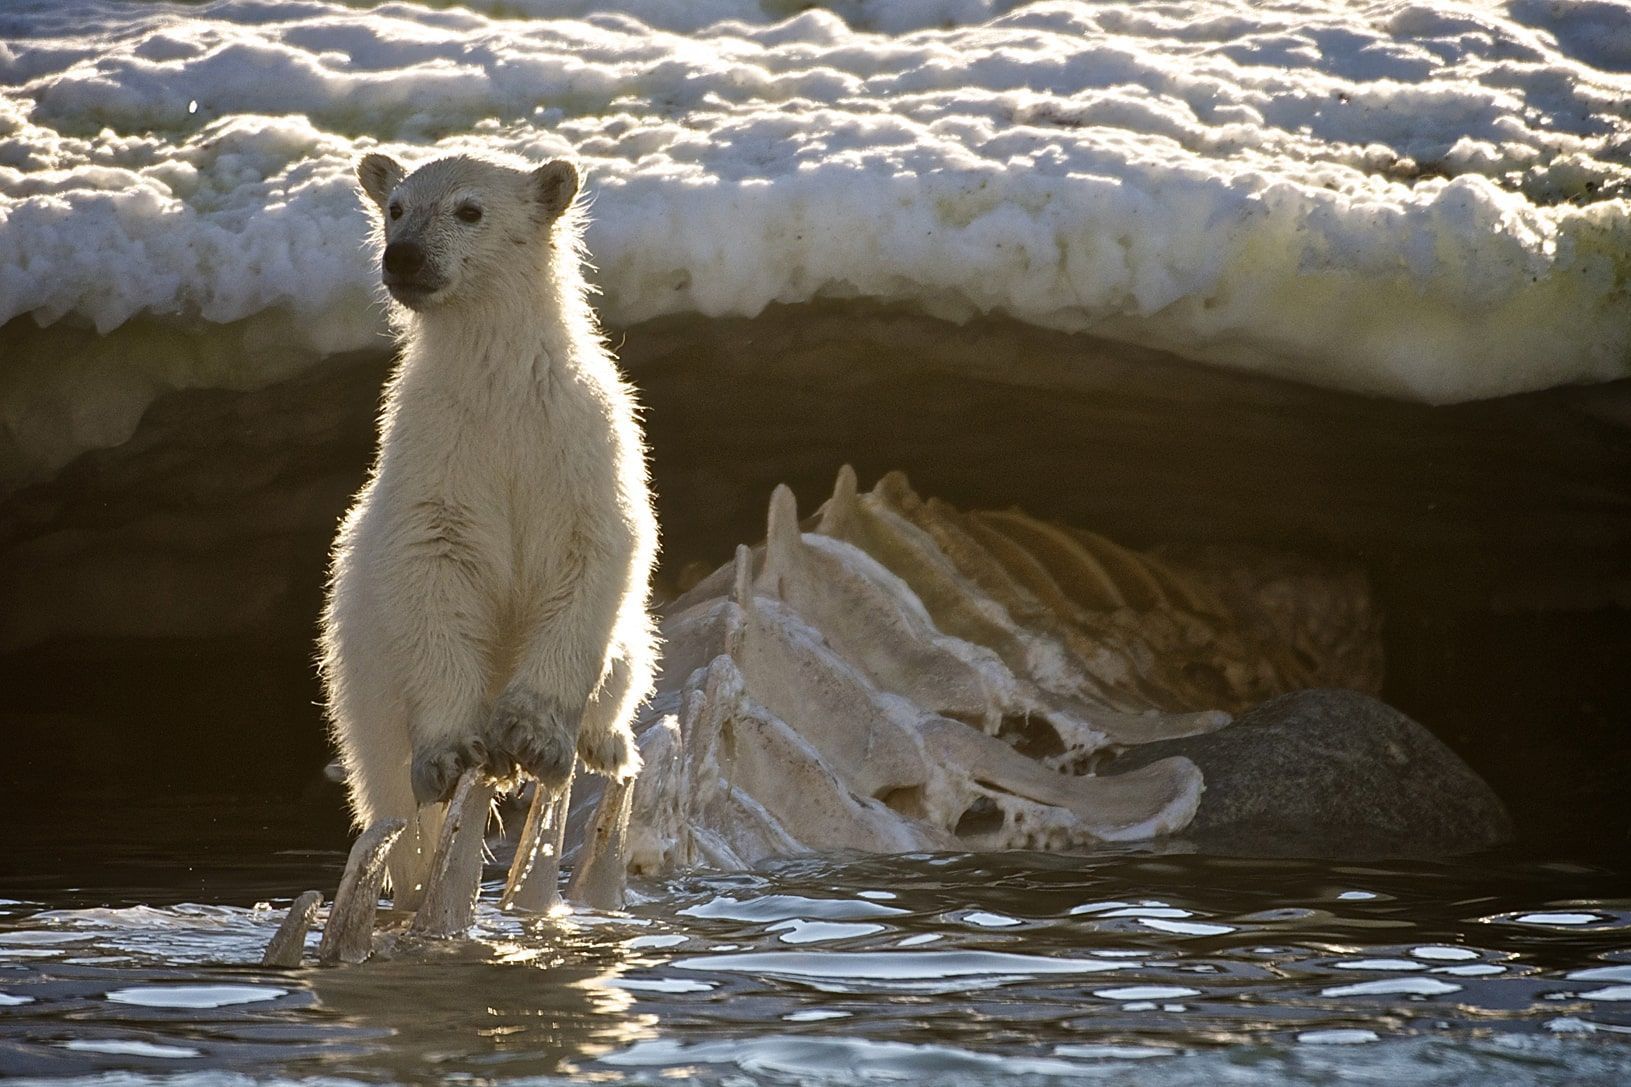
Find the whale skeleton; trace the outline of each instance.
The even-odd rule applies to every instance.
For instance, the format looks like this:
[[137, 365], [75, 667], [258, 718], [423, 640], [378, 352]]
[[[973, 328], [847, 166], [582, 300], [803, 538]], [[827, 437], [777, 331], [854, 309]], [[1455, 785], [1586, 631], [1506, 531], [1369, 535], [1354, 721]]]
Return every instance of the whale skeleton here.
[[[517, 913], [548, 914], [570, 904], [604, 910], [622, 907], [628, 875], [658, 876], [696, 866], [740, 870], [777, 855], [838, 850], [881, 852], [1019, 848], [1076, 851], [1179, 834], [1194, 815], [1205, 786], [1198, 768], [1180, 754], [1116, 774], [1114, 756], [1136, 745], [1202, 734], [1229, 724], [1232, 713], [1278, 693], [1317, 685], [1376, 691], [1382, 678], [1378, 622], [1362, 576], [1281, 555], [1132, 550], [1092, 533], [1039, 520], [1018, 510], [966, 512], [914, 493], [903, 475], [891, 472], [866, 494], [846, 466], [826, 504], [802, 524], [790, 489], [775, 488], [763, 546], [747, 548], [664, 608], [662, 673], [636, 724], [643, 770], [627, 783], [571, 778], [554, 793], [536, 786], [498, 906]], [[322, 964], [362, 962], [383, 938], [452, 936], [469, 930], [480, 885], [486, 823], [497, 786], [472, 769], [457, 784], [420, 907], [398, 934], [375, 933], [384, 859], [401, 828], [394, 820], [367, 829], [353, 849], [317, 953]], [[300, 896], [266, 954], [267, 965], [294, 965], [320, 906], [316, 891]], [[575, 862], [564, 895], [558, 884], [569, 845]]]

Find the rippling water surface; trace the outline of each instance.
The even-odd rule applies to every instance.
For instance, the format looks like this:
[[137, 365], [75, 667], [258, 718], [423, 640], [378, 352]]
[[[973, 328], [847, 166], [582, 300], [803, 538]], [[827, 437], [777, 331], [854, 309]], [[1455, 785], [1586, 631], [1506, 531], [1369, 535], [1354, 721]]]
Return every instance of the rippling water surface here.
[[522, 922], [485, 907], [470, 940], [418, 945], [360, 967], [274, 971], [255, 965], [290, 896], [308, 886], [332, 889], [342, 857], [335, 849], [288, 850], [300, 838], [270, 815], [223, 806], [179, 804], [121, 813], [116, 825], [25, 839], [0, 914], [0, 1073], [104, 1082], [443, 1081], [711, 1082], [1112, 1083], [1622, 1083], [1631, 1081], [1631, 881], [1614, 869], [1503, 856], [1433, 864], [1338, 864], [1131, 854], [1084, 859], [1028, 854], [794, 859], [755, 874], [695, 875], [643, 888], [627, 912]]

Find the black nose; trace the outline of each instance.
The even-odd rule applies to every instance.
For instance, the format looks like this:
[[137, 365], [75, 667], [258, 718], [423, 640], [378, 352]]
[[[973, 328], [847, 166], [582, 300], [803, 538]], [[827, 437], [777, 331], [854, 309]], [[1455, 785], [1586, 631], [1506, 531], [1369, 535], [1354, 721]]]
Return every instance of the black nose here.
[[394, 277], [413, 277], [423, 268], [425, 261], [425, 254], [418, 244], [406, 241], [388, 243], [383, 256], [383, 266], [386, 273]]

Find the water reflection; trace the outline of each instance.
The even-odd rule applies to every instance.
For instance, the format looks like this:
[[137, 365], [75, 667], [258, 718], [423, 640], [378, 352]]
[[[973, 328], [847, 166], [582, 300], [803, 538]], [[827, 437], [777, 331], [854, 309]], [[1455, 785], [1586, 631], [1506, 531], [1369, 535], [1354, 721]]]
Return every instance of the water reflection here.
[[[392, 960], [371, 963], [364, 969], [306, 970], [301, 979], [316, 999], [316, 1018], [350, 1036], [374, 1036], [374, 1043], [365, 1047], [367, 1066], [385, 1078], [403, 1081], [458, 1075], [505, 1079], [562, 1072], [654, 1035], [657, 1019], [638, 1010], [636, 986], [622, 976], [642, 960], [623, 958], [620, 943], [593, 944], [567, 929], [549, 933], [536, 929], [510, 939], [445, 942], [401, 950]], [[339, 1061], [349, 1075], [355, 1072], [353, 1059]]]
[[1464, 863], [1348, 866], [1129, 854], [1088, 860], [1035, 855], [798, 859], [755, 874], [696, 875], [643, 889], [629, 912], [523, 923], [484, 908], [469, 939], [405, 946], [359, 969], [268, 971], [252, 965], [277, 920], [274, 908], [193, 904], [53, 909], [18, 902], [0, 906], [0, 1069], [11, 1075], [63, 1076], [122, 1069], [170, 1076], [180, 1069], [291, 1079], [647, 1082], [691, 1075], [705, 1082], [799, 1082], [818, 1075], [854, 1081], [971, 1083], [1122, 1080], [1128, 1069], [1165, 1069], [1159, 1082], [1191, 1082], [1250, 1067], [1252, 1084], [1307, 1080], [1361, 1067], [1377, 1082], [1432, 1082], [1447, 1067], [1500, 1082], [1514, 1069], [1571, 1069], [1569, 1082], [1631, 1082], [1631, 887], [1614, 871], [1485, 858]]
[[[363, 968], [267, 971], [251, 965], [274, 910], [182, 905], [175, 907], [43, 911], [11, 920], [0, 934], [0, 1068], [9, 1074], [62, 1075], [186, 1062], [191, 1067], [268, 1071], [297, 1077], [332, 1074], [403, 1083], [433, 1077], [513, 1078], [564, 1073], [653, 1036], [658, 1018], [638, 1008], [639, 991], [706, 992], [709, 982], [625, 976], [666, 962], [622, 935], [639, 923], [630, 919], [607, 926], [598, 918], [527, 924], [485, 910], [471, 939], [398, 945]], [[10, 963], [21, 950], [51, 955]], [[81, 952], [72, 962], [61, 953], [69, 948]]]

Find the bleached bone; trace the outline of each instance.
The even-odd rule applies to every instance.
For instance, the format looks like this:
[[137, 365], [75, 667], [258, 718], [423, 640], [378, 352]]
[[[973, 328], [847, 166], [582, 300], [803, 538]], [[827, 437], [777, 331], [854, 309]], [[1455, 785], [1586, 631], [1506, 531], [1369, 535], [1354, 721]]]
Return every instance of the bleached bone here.
[[295, 899], [280, 926], [268, 944], [263, 954], [262, 965], [268, 967], [289, 968], [298, 967], [303, 956], [306, 936], [313, 926], [317, 912], [323, 901], [322, 894], [314, 889], [303, 893]]
[[[818, 531], [850, 540], [887, 564], [917, 594], [939, 630], [989, 646], [1008, 665], [1033, 700], [1065, 719], [1053, 722], [1065, 745], [1089, 753], [1106, 742], [1119, 747], [1206, 732], [1228, 723], [1229, 715], [1220, 711], [1176, 712], [1138, 683], [1130, 653], [1089, 637], [1030, 592], [1003, 561], [980, 543], [974, 525], [943, 503], [923, 503], [911, 490], [900, 473], [889, 473], [870, 494], [858, 495], [853, 471], [846, 466], [822, 512]], [[1013, 561], [1041, 566], [1024, 553]], [[1021, 550], [1004, 538], [1004, 550]]]
[[992, 649], [1019, 675], [1027, 677], [1055, 696], [1109, 709], [1148, 708], [1152, 703], [1138, 691], [1123, 691], [1126, 662], [1091, 645], [1070, 646], [1077, 634], [1020, 584], [1011, 570], [1004, 572], [1007, 583], [1019, 589], [1014, 600], [1031, 604], [1016, 617], [1002, 599], [992, 596], [964, 574], [955, 561], [957, 553], [944, 551], [930, 534], [897, 509], [882, 486], [869, 494], [859, 495], [854, 471], [847, 466], [840, 471], [833, 494], [821, 510], [817, 531], [853, 542], [909, 584], [941, 631]]
[[[886, 853], [952, 847], [953, 840], [927, 826], [910, 824], [845, 776], [867, 752], [858, 744], [852, 757], [842, 748], [856, 737], [845, 726], [876, 735], [867, 719], [833, 715], [833, 734], [820, 739], [842, 758], [842, 769], [833, 766], [811, 738], [747, 696], [747, 678], [729, 656], [721, 656], [697, 677], [701, 697], [692, 700], [682, 726], [693, 781], [704, 778], [694, 795], [703, 810], [689, 813], [714, 830], [718, 840], [699, 845], [736, 858], [738, 867], [772, 856], [814, 851], [851, 850]], [[892, 783], [925, 768], [914, 751], [895, 746], [892, 758], [879, 747], [868, 777], [872, 787], [887, 794]]]
[[664, 642], [658, 686], [660, 691], [678, 688], [697, 669], [704, 668], [717, 656], [725, 652], [741, 622], [740, 610], [731, 598], [735, 566], [729, 563], [720, 569], [733, 576], [724, 582], [720, 597], [702, 601], [691, 608], [672, 615], [662, 628]]
[[781, 602], [755, 594], [749, 579], [746, 548], [737, 549], [737, 604], [743, 611], [743, 625], [730, 650], [756, 702], [795, 731], [860, 795], [875, 797], [895, 788], [923, 786], [929, 778], [930, 759], [916, 727], [925, 713], [905, 698], [876, 690], [861, 672], [827, 645], [821, 633]]
[[784, 485], [776, 488], [770, 503], [764, 569], [755, 586], [760, 592], [779, 598], [808, 622], [838, 654], [867, 674], [876, 685], [902, 695], [923, 708], [971, 722], [994, 734], [1005, 716], [1044, 711], [1038, 703], [1027, 701], [1012, 673], [992, 650], [941, 633], [907, 584], [859, 548], [830, 536], [806, 535], [800, 530], [794, 494]]
[[891, 509], [876, 502], [861, 503], [854, 470], [846, 465], [840, 472], [831, 498], [821, 507], [816, 532], [854, 543], [906, 582], [941, 631], [990, 648], [1011, 664], [1028, 656], [1027, 639], [1003, 606], [987, 595], [976, 590], [928, 536]]
[[[1199, 772], [1185, 760], [1178, 760], [1147, 776], [1109, 779], [1065, 777], [962, 722], [946, 719], [895, 693], [878, 689], [844, 660], [819, 630], [782, 603], [754, 593], [748, 581], [748, 549], [738, 548], [736, 597], [745, 617], [732, 657], [739, 661], [749, 697], [797, 733], [853, 792], [911, 809], [912, 817], [952, 833], [976, 794], [991, 787], [1075, 814], [1075, 820], [1059, 816], [1060, 833], [1072, 844], [1124, 839], [1144, 827], [1146, 838], [1187, 824], [1200, 794]], [[931, 625], [916, 634], [924, 641], [936, 634]], [[749, 717], [757, 728], [770, 728], [767, 720]]]
[[[1049, 758], [1055, 767], [1072, 765], [1106, 747], [1187, 736], [1221, 727], [1231, 719], [1224, 713], [1129, 715], [1048, 695], [1030, 681], [1016, 676], [994, 651], [942, 633], [910, 587], [861, 549], [834, 537], [799, 532], [794, 496], [786, 487], [778, 487], [771, 500], [764, 568], [756, 584], [787, 603], [821, 633], [822, 638], [877, 685], [937, 714], [980, 725], [993, 735], [1014, 719], [1042, 721], [1057, 738], [1061, 750]], [[969, 599], [980, 590], [972, 584], [962, 587]], [[1002, 610], [994, 603], [983, 611], [995, 617]]]
[[688, 839], [676, 831], [683, 813], [688, 782], [679, 719], [677, 713], [664, 713], [638, 737], [643, 767], [633, 786], [628, 827], [627, 870], [636, 874], [655, 875], [692, 865], [694, 859], [685, 849]]
[[1244, 613], [1227, 603], [1212, 580], [1160, 559], [1124, 548], [1096, 534], [1043, 521], [1016, 510], [963, 513], [940, 501], [919, 499], [899, 473], [890, 473], [859, 503], [888, 507], [927, 532], [961, 571], [997, 599], [1028, 630], [1058, 640], [1075, 657], [1080, 677], [1117, 708], [1158, 708], [1169, 712], [1241, 708], [1274, 693], [1303, 686], [1304, 672], [1281, 667], [1293, 658], [1289, 648], [1266, 641]]
[[962, 517], [970, 532], [1056, 618], [1052, 626], [1104, 687], [1125, 703], [1129, 698], [1174, 711], [1209, 705], [1242, 705], [1260, 700], [1265, 691], [1247, 664], [1263, 664], [1244, 650], [1237, 631], [1167, 605], [1150, 571], [1128, 552], [1121, 552], [1114, 579], [1095, 552], [1069, 530], [1011, 511], [976, 511]]
[[1088, 665], [1088, 674], [1113, 702], [1135, 701], [1172, 710], [1203, 706], [1244, 707], [1272, 694], [1313, 685], [1339, 685], [1374, 692], [1380, 685], [1380, 649], [1375, 612], [1362, 576], [1278, 553], [1238, 548], [1152, 554], [1130, 550], [1096, 534], [1043, 521], [1017, 510], [964, 513], [936, 499], [918, 499], [900, 473], [890, 473], [867, 495], [849, 498], [861, 506], [888, 507], [930, 535], [955, 566], [1005, 607], [1028, 630], [1049, 632]]
[[[968, 844], [956, 831], [971, 811], [990, 809], [1000, 825], [975, 834], [983, 844], [1067, 848], [1170, 832], [1188, 822], [1200, 792], [1199, 772], [1185, 760], [1168, 760], [1121, 780], [1065, 776], [982, 731], [984, 713], [967, 723], [939, 715], [918, 703], [940, 701], [915, 683], [902, 658], [863, 644], [867, 638], [913, 639], [926, 665], [963, 684], [964, 697], [989, 699], [992, 687], [1015, 704], [992, 703], [995, 716], [1026, 709], [1022, 693], [996, 657], [940, 633], [905, 585], [848, 543], [798, 534], [790, 494], [775, 499], [772, 535], [760, 571], [749, 548], [739, 548], [732, 568], [731, 600], [693, 606], [671, 627], [688, 659], [719, 649], [711, 663], [691, 672], [682, 692], [678, 750], [658, 765], [684, 789], [670, 789], [664, 811], [642, 808], [647, 837], [684, 844], [665, 853], [734, 867], [788, 852], [841, 849], [886, 852], [957, 848]], [[873, 676], [898, 679], [917, 699], [874, 684]], [[983, 690], [969, 668], [993, 669], [998, 679]], [[818, 598], [829, 579], [844, 588], [832, 601]], [[872, 663], [872, 674], [848, 660], [845, 650]]]
[[[1188, 760], [1170, 758], [1131, 775], [1103, 778], [1063, 776], [1021, 755], [1006, 744], [964, 723], [921, 713], [910, 719], [920, 741], [937, 756], [921, 775], [887, 773], [899, 765], [880, 757], [866, 785], [882, 794], [871, 798], [845, 778], [855, 766], [835, 766], [810, 739], [748, 696], [747, 682], [731, 657], [722, 655], [696, 677], [684, 730], [691, 775], [711, 778], [710, 785], [693, 793], [698, 804], [672, 832], [690, 836], [699, 858], [719, 866], [741, 867], [774, 855], [835, 849], [894, 852], [980, 847], [1083, 848], [1099, 842], [1137, 840], [1179, 830], [1192, 816], [1201, 791], [1200, 774]], [[960, 838], [955, 826], [983, 803], [997, 812], [999, 826]], [[854, 734], [840, 723], [858, 719], [835, 715], [828, 748], [843, 748]]]
[[[765, 545], [739, 548], [732, 562], [705, 578], [670, 607], [663, 629], [668, 655], [640, 736], [652, 770], [633, 790], [629, 865], [651, 875], [696, 863], [735, 869], [778, 854], [821, 849], [1080, 848], [1179, 833], [1192, 817], [1204, 786], [1196, 766], [1179, 756], [1124, 774], [1096, 773], [1117, 750], [1207, 732], [1229, 723], [1229, 709], [1310, 673], [1283, 664], [1296, 654], [1266, 645], [1265, 635], [1293, 623], [1268, 590], [1242, 600], [1238, 583], [1013, 510], [970, 514], [914, 494], [903, 476], [892, 472], [864, 495], [847, 467], [811, 525], [802, 525], [790, 491], [779, 487], [771, 500]], [[1313, 636], [1294, 644], [1346, 646], [1340, 625], [1301, 623]], [[1363, 594], [1348, 593], [1356, 619], [1367, 615]]]
[[634, 780], [611, 780], [605, 788], [565, 895], [571, 901], [593, 909], [606, 910], [621, 909], [624, 904], [625, 881], [628, 863], [628, 828], [634, 790]]
[[560, 908], [559, 875], [572, 787], [576, 769], [575, 765], [565, 784], [553, 791], [535, 783], [531, 803], [519, 837], [500, 905], [503, 909], [529, 913], [550, 913]]
[[364, 962], [372, 955], [374, 923], [381, 889], [385, 875], [385, 862], [390, 850], [407, 826], [403, 819], [393, 818], [380, 821], [367, 829], [352, 846], [318, 949], [318, 961], [324, 965]]
[[1003, 831], [971, 834], [967, 838], [988, 840], [993, 848], [1071, 849], [1099, 843], [1148, 840], [1183, 829], [1193, 817], [1204, 789], [1201, 772], [1190, 760], [1176, 755], [1131, 772], [1107, 776], [1073, 776], [1054, 772], [1025, 757], [1006, 744], [954, 722], [939, 718], [926, 724], [925, 740], [941, 753], [945, 763], [973, 769], [977, 776], [962, 785], [971, 795], [988, 797], [1008, 816]]
[[419, 906], [408, 931], [417, 936], [444, 937], [464, 933], [471, 925], [475, 900], [479, 892], [484, 844], [483, 831], [495, 788], [480, 768], [472, 768], [462, 775], [447, 808], [438, 845]]

